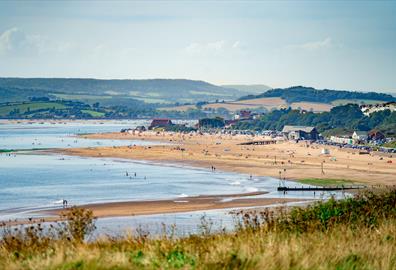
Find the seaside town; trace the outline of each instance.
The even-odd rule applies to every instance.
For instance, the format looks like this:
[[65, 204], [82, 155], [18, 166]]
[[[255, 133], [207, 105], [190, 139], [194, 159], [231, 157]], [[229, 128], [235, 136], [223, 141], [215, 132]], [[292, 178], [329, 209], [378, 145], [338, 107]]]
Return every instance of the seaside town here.
[[174, 270], [396, 270], [396, 15], [396, 1], [169, 1], [96, 1], [1, 0], [0, 5], [0, 270], [116, 270], [153, 269]]
[[[121, 129], [121, 133], [132, 133], [150, 130], [159, 132], [175, 130], [179, 130], [182, 132], [192, 134], [198, 132], [202, 134], [202, 132], [237, 135], [241, 134], [261, 137], [278, 142], [286, 141], [301, 141], [301, 140], [313, 142], [324, 145], [328, 145], [364, 150], [368, 152], [374, 151], [388, 153], [396, 153], [396, 148], [381, 146], [386, 143], [390, 143], [396, 141], [396, 137], [386, 137], [381, 131], [373, 129], [368, 131], [360, 130], [355, 130], [349, 134], [325, 137], [320, 134], [314, 126], [297, 126], [285, 125], [281, 131], [273, 130], [262, 130], [258, 131], [240, 130], [234, 129], [235, 124], [242, 122], [248, 122], [259, 118], [263, 115], [247, 110], [242, 110], [234, 115], [233, 119], [229, 120], [225, 120], [221, 118], [209, 119], [201, 119], [195, 124], [191, 126], [187, 124], [174, 124], [170, 118], [156, 118], [152, 120], [149, 126], [139, 126], [133, 129], [127, 128]], [[373, 105], [364, 105], [360, 106], [363, 113], [368, 116], [370, 113], [387, 110], [396, 111], [396, 102]]]

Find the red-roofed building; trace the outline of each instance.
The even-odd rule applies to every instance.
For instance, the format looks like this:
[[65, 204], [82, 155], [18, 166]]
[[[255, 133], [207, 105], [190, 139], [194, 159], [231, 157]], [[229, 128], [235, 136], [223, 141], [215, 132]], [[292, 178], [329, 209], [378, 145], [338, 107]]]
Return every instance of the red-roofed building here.
[[153, 119], [150, 126], [149, 125], [149, 129], [151, 129], [161, 127], [167, 127], [173, 125], [173, 124], [171, 120], [166, 118], [156, 118], [158, 119]]

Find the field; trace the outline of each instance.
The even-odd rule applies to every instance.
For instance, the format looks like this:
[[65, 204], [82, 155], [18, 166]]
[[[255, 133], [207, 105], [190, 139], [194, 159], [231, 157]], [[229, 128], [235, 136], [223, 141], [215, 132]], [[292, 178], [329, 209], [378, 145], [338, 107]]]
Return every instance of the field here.
[[[251, 109], [266, 108], [267, 110], [283, 108], [287, 106], [284, 100], [280, 98], [261, 98], [257, 99], [248, 100], [218, 103], [211, 103], [203, 106], [204, 110], [209, 108], [212, 109], [224, 108], [232, 112], [234, 112], [245, 109]], [[189, 109], [194, 109], [197, 107], [194, 105], [184, 105], [182, 106], [177, 106], [173, 107], [161, 108], [161, 110], [174, 111], [186, 111]]]
[[[291, 106], [292, 109], [303, 109], [309, 111], [320, 112], [329, 111], [334, 105], [324, 103], [306, 102], [298, 102], [287, 105], [286, 101], [281, 98], [274, 97], [272, 98], [261, 98], [246, 100], [228, 102], [220, 103], [211, 103], [203, 106], [204, 109], [215, 109], [224, 108], [232, 112], [236, 112], [245, 109], [255, 109], [264, 108], [268, 110], [278, 109], [285, 108]], [[194, 109], [197, 107], [194, 105], [184, 105], [182, 106], [177, 106], [173, 107], [161, 108], [161, 110], [172, 111], [186, 111], [189, 109]]]
[[190, 109], [197, 109], [196, 105], [180, 105], [182, 106], [166, 107], [160, 108], [157, 110], [170, 111], [179, 111], [184, 112], [189, 110]]
[[332, 105], [336, 106], [348, 104], [350, 103], [362, 105], [363, 104], [371, 104], [384, 103], [384, 101], [377, 100], [359, 99], [340, 99], [332, 102]]
[[318, 112], [330, 111], [333, 106], [330, 104], [323, 103], [307, 102], [296, 102], [291, 104], [291, 108], [294, 109], [301, 109], [309, 111]]
[[53, 108], [58, 109], [63, 109], [67, 107], [63, 104], [51, 102], [34, 102], [32, 103], [17, 104], [9, 105], [0, 105], [0, 115], [5, 116], [9, 114], [12, 111], [16, 109], [20, 111], [22, 113], [26, 112], [29, 108], [32, 111], [42, 109], [49, 109]]
[[81, 112], [89, 114], [93, 117], [103, 117], [105, 114], [106, 113], [94, 111], [92, 110], [81, 110]]
[[85, 95], [71, 94], [60, 94], [54, 93], [53, 95], [57, 97], [58, 98], [66, 100], [76, 100], [81, 101], [94, 102], [99, 101], [105, 99], [109, 99], [113, 98], [111, 96], [101, 95], [91, 95], [83, 94]]

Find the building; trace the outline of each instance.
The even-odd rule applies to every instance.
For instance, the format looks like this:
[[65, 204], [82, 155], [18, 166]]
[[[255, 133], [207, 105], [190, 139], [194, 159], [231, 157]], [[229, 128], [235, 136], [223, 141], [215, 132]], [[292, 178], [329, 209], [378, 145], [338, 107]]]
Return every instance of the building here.
[[320, 137], [315, 127], [303, 126], [293, 126], [285, 125], [282, 131], [282, 132], [287, 139], [292, 140], [316, 140]]
[[166, 118], [156, 118], [158, 119], [153, 119], [149, 127], [150, 130], [156, 128], [162, 128], [170, 126], [174, 125], [173, 124], [171, 120]]
[[368, 141], [368, 132], [364, 131], [354, 131], [353, 135], [352, 133], [352, 138], [355, 144], [356, 143], [363, 143]]
[[234, 120], [247, 120], [252, 119], [252, 115], [251, 111], [245, 110], [241, 110], [238, 114], [234, 115]]
[[375, 112], [387, 110], [390, 110], [391, 112], [396, 111], [396, 102], [386, 102], [388, 103], [373, 104], [361, 105], [360, 108], [364, 115], [368, 116], [373, 113]]
[[368, 139], [372, 141], [384, 141], [386, 139], [385, 135], [381, 132], [377, 130], [373, 130], [368, 133]]
[[349, 136], [331, 136], [330, 139], [331, 142], [341, 144], [353, 144], [353, 139]]

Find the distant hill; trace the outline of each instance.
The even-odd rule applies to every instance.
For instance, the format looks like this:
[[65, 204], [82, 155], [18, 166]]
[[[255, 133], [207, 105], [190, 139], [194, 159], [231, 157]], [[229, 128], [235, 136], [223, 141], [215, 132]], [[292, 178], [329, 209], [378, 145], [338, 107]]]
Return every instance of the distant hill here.
[[396, 98], [391, 95], [382, 93], [372, 92], [364, 93], [366, 92], [357, 92], [342, 90], [333, 90], [325, 89], [321, 90], [310, 87], [298, 86], [287, 88], [278, 88], [269, 90], [261, 94], [257, 95], [248, 95], [240, 98], [239, 100], [248, 100], [262, 98], [275, 97], [279, 97], [283, 99], [290, 104], [296, 102], [311, 102], [326, 103], [330, 104], [338, 100], [342, 100], [347, 102], [349, 99], [354, 101], [350, 103], [359, 103], [358, 100], [365, 101], [381, 101], [385, 102], [392, 101], [396, 101]]
[[247, 93], [237, 89], [218, 86], [202, 81], [198, 81], [181, 79], [159, 79], [137, 80], [108, 80], [88, 79], [66, 78], [0, 78], [0, 99], [3, 101], [17, 101], [26, 100], [32, 96], [45, 97], [54, 97], [62, 99], [74, 100], [78, 100], [90, 103], [99, 102], [102, 104], [117, 104], [129, 99], [135, 99], [151, 103], [184, 103], [202, 101], [214, 101], [218, 99], [233, 100]]
[[255, 84], [251, 85], [221, 85], [222, 87], [235, 89], [243, 92], [255, 94], [264, 92], [268, 90], [272, 89], [272, 87], [266, 85], [260, 84]]

